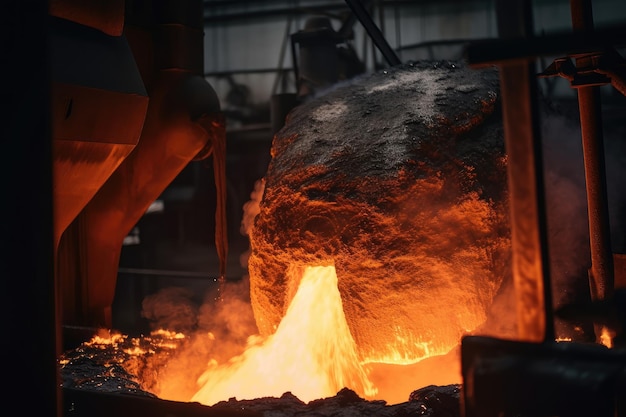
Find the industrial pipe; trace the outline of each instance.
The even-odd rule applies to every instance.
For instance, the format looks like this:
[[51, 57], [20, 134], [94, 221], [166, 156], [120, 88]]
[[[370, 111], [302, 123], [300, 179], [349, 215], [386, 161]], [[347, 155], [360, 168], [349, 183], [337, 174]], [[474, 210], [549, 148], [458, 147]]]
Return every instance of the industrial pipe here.
[[[590, 241], [591, 265], [589, 272], [589, 281], [592, 300], [597, 301], [606, 299], [612, 296], [614, 284], [613, 266], [606, 184], [606, 177], [600, 95], [600, 90], [598, 86], [587, 85], [577, 87], [586, 183]], [[570, 0], [573, 30], [583, 32], [592, 32], [594, 27], [591, 2], [587, 0]], [[588, 59], [584, 56], [576, 59], [577, 66], [586, 65]]]
[[[65, 256], [60, 256], [59, 263], [62, 292], [64, 324], [74, 324], [95, 327], [112, 327], [111, 307], [114, 298], [119, 262], [124, 238], [163, 191], [192, 160], [206, 158], [213, 153], [218, 195], [216, 235], [221, 274], [225, 274], [225, 265], [227, 253], [225, 210], [225, 124], [216, 93], [202, 76], [203, 52], [201, 12], [202, 1], [191, 2], [138, 3], [143, 9], [131, 9], [135, 14], [125, 30], [138, 63], [149, 97], [149, 103], [146, 117], [138, 144], [98, 191], [73, 223], [62, 245]], [[124, 123], [121, 119], [110, 123]]]

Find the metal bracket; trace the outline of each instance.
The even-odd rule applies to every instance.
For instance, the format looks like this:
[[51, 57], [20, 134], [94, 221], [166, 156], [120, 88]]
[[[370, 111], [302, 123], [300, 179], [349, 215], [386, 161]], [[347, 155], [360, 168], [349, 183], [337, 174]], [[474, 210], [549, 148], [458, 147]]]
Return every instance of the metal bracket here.
[[[592, 86], [600, 86], [610, 84], [622, 94], [626, 96], [626, 61], [615, 49], [609, 49], [604, 52], [596, 52], [570, 56], [555, 59], [544, 71], [538, 74], [538, 78], [545, 78], [559, 76], [568, 80], [572, 88], [578, 88]], [[573, 57], [576, 63], [571, 59]]]

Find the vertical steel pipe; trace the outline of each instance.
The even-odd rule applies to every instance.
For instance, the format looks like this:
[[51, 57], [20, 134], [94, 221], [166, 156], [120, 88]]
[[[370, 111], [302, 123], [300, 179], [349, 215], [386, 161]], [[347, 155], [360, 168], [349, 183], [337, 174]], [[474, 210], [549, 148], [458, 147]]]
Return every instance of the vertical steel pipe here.
[[[601, 300], [611, 297], [614, 288], [613, 263], [610, 235], [610, 230], [606, 184], [606, 180], [600, 91], [598, 86], [581, 86], [577, 87], [585, 173], [587, 197], [590, 243], [591, 265], [589, 272], [590, 291], [592, 300]], [[591, 0], [570, 0], [573, 30], [590, 33], [594, 28]], [[579, 57], [576, 65], [586, 65], [586, 57]]]

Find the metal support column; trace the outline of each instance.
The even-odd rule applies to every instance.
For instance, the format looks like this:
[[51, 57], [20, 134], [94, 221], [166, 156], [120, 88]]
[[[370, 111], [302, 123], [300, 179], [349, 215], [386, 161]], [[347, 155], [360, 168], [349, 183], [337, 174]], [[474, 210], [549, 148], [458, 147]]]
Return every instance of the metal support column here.
[[[589, 271], [589, 278], [591, 297], [594, 302], [612, 297], [614, 284], [612, 250], [611, 246], [606, 184], [606, 178], [601, 110], [600, 86], [588, 85], [577, 86], [586, 183], [590, 239], [591, 267]], [[573, 29], [577, 31], [591, 33], [594, 27], [591, 0], [570, 0]], [[591, 57], [582, 55], [576, 58], [576, 68], [588, 66]]]
[[[520, 59], [500, 64], [500, 77], [505, 143], [508, 160], [507, 167], [511, 220], [513, 276], [517, 301], [518, 333], [521, 340], [535, 342], [554, 341], [554, 332], [547, 238], [542, 153], [536, 105], [537, 101], [537, 87], [531, 59]], [[500, 38], [523, 37], [532, 37], [532, 10], [529, 0], [500, 0], [496, 2], [499, 34]]]

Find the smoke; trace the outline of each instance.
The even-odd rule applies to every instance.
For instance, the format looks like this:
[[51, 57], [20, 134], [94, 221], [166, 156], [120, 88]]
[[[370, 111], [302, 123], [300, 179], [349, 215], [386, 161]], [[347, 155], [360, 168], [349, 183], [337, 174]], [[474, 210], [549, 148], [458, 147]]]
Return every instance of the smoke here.
[[[585, 175], [580, 124], [578, 119], [548, 106], [541, 115], [541, 131], [543, 148], [545, 197], [548, 234], [549, 267], [552, 286], [553, 305], [556, 309], [567, 304], [585, 302], [589, 299], [588, 270], [591, 264]], [[618, 131], [610, 130], [604, 132], [605, 156], [609, 218], [610, 222], [613, 253], [625, 253], [625, 229], [626, 197], [623, 192], [625, 175], [626, 157], [625, 147]], [[508, 277], [503, 284], [490, 312], [490, 317], [485, 326], [476, 333], [498, 337], [517, 338], [515, 302], [516, 296], [511, 277]], [[557, 336], [577, 340], [593, 340], [592, 329], [588, 323], [565, 323], [557, 320], [555, 324]]]
[[543, 119], [542, 130], [544, 161], [544, 175], [549, 244], [550, 272], [552, 281], [553, 301], [556, 306], [569, 302], [582, 301], [579, 294], [587, 288], [587, 270], [590, 264], [588, 223], [584, 168], [580, 128], [576, 121], [557, 114], [546, 114]]
[[250, 200], [243, 205], [243, 216], [241, 224], [240, 231], [243, 235], [249, 235], [252, 228], [255, 217], [260, 213], [260, 203], [263, 196], [265, 185], [265, 179], [263, 178], [256, 181], [254, 185], [254, 188], [250, 195]]
[[226, 360], [237, 354], [241, 353], [247, 342], [249, 337], [258, 333], [251, 306], [249, 295], [249, 277], [246, 275], [238, 281], [225, 283], [220, 299], [216, 302], [210, 295], [199, 309], [198, 322], [199, 329], [202, 333], [211, 332], [220, 345], [220, 351], [214, 353], [214, 357], [219, 363]]
[[[157, 369], [158, 375], [143, 378], [143, 387], [161, 398], [176, 401], [189, 401], [199, 388], [197, 381], [209, 363], [220, 364], [243, 353], [249, 344], [249, 340], [258, 334], [249, 296], [249, 276], [245, 275], [236, 281], [226, 281], [218, 298], [217, 287], [210, 289], [201, 301], [197, 301], [197, 294], [188, 288], [172, 287], [163, 289], [157, 293], [146, 297], [143, 302], [141, 315], [149, 321], [152, 330], [164, 329], [185, 334], [185, 341], [166, 359], [156, 356], [149, 360], [153, 362], [146, 365], [146, 369]], [[261, 179], [256, 182], [249, 201], [244, 206], [240, 232], [246, 236], [250, 233], [254, 219], [260, 210], [260, 202], [263, 194], [265, 181]], [[242, 266], [247, 266], [249, 251], [241, 256]]]
[[[580, 124], [578, 119], [558, 114], [546, 114], [543, 123], [543, 134], [546, 196], [549, 239], [550, 272], [552, 283], [553, 303], [556, 308], [568, 304], [585, 302], [589, 301], [589, 287], [588, 270], [591, 266], [589, 227], [584, 162]], [[623, 142], [616, 131], [605, 128], [604, 137], [607, 196], [612, 250], [616, 254], [624, 251], [624, 217], [626, 202], [623, 192], [625, 175], [623, 169], [626, 158]], [[578, 335], [581, 331], [591, 335], [591, 324], [579, 323], [572, 323], [573, 329], [568, 329], [566, 323], [556, 321], [556, 331], [566, 332], [563, 337], [576, 337], [594, 339], [590, 336]]]
[[155, 370], [155, 375], [143, 375], [142, 387], [161, 398], [176, 401], [188, 401], [199, 388], [196, 382], [209, 363], [223, 363], [245, 351], [249, 337], [258, 334], [249, 298], [249, 282], [246, 275], [241, 280], [226, 282], [221, 291], [221, 297], [217, 300], [216, 289], [208, 291], [201, 303], [193, 300], [194, 292], [181, 288], [166, 288], [153, 295], [146, 297], [143, 303], [142, 316], [149, 320], [153, 330], [163, 329], [183, 333], [186, 339], [166, 358], [157, 355], [147, 358], [146, 369]]
[[[250, 195], [250, 200], [243, 205], [243, 215], [240, 228], [240, 233], [248, 237], [253, 227], [255, 217], [260, 213], [260, 203], [262, 199], [265, 187], [265, 179], [263, 178], [256, 181], [254, 185], [254, 188]], [[250, 253], [250, 248], [248, 250], [240, 255], [240, 265], [245, 268], [247, 268], [248, 260]]]
[[[258, 333], [249, 297], [249, 276], [245, 275], [239, 281], [226, 283], [220, 300], [216, 301], [215, 291], [209, 292], [200, 303], [192, 291], [180, 288], [168, 288], [146, 298], [143, 303], [142, 316], [149, 320], [153, 329], [161, 328], [185, 333], [186, 341], [167, 361], [167, 365], [161, 367], [151, 391], [161, 398], [178, 401], [189, 401], [199, 388], [196, 382], [209, 363], [222, 363], [244, 352], [252, 338]], [[589, 241], [584, 169], [579, 121], [550, 109], [542, 115], [542, 129], [551, 279], [555, 306], [580, 301], [588, 291], [587, 271], [590, 266]], [[613, 251], [617, 253], [626, 253], [624, 216], [626, 205], [626, 197], [623, 193], [626, 161], [624, 145], [615, 132], [605, 132], [607, 180]], [[476, 330], [476, 334], [489, 335], [500, 338], [517, 338], [515, 302], [515, 293], [511, 277], [507, 277], [501, 287], [484, 326]], [[252, 233], [255, 218], [259, 213], [266, 180], [260, 179], [255, 184], [249, 201], [244, 204], [240, 231], [244, 236]], [[557, 335], [576, 338], [575, 332], [569, 324], [557, 323]], [[246, 268], [250, 250], [240, 256], [241, 265]]]
[[198, 309], [193, 300], [193, 294], [191, 290], [185, 288], [175, 287], [164, 289], [158, 293], [148, 296], [143, 300], [141, 316], [145, 318], [149, 321], [152, 330], [165, 329], [176, 332], [188, 332], [194, 329], [197, 325], [197, 319]]
[[[237, 282], [226, 282], [221, 299], [217, 302], [216, 287], [205, 296], [205, 302], [200, 305], [194, 299], [197, 295], [189, 288], [175, 287], [165, 288], [155, 294], [147, 296], [143, 301], [141, 316], [148, 320], [152, 330], [165, 329], [176, 332], [189, 333], [199, 331], [216, 333], [239, 342], [245, 339], [244, 334], [249, 335], [251, 330], [250, 321], [249, 296], [249, 276], [245, 275]], [[254, 188], [250, 195], [250, 200], [244, 204], [240, 232], [245, 235], [249, 234], [252, 228], [254, 219], [260, 211], [260, 202], [264, 191], [265, 179], [256, 180]], [[247, 256], [248, 252], [241, 258], [242, 266], [247, 266]]]

